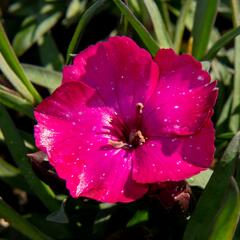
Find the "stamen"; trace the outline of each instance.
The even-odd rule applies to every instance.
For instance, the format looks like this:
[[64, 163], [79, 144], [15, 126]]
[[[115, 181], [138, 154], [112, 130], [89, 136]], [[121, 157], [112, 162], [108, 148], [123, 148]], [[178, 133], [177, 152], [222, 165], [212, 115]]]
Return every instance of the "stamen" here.
[[144, 113], [143, 112], [144, 105], [143, 104], [139, 102], [139, 103], [136, 104], [136, 108], [138, 113], [140, 114]]
[[145, 143], [146, 140], [143, 135], [141, 131], [139, 130], [133, 130], [132, 132], [131, 130], [129, 137], [129, 142], [132, 143], [130, 144], [134, 146], [143, 145], [141, 144]]
[[121, 148], [129, 148], [129, 145], [128, 144], [121, 141], [119, 141], [109, 140], [109, 144], [113, 146], [113, 147], [118, 149]]

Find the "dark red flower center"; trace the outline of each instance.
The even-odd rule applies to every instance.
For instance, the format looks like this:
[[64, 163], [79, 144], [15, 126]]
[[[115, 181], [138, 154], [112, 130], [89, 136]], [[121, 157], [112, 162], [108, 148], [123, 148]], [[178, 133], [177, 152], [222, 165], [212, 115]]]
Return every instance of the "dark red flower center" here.
[[[146, 138], [143, 134], [141, 128], [142, 116], [144, 105], [141, 103], [137, 103], [136, 106], [136, 117], [135, 128], [133, 129], [129, 129], [125, 124], [118, 120], [112, 121], [113, 128], [115, 129], [114, 133], [118, 132], [118, 136], [119, 140], [113, 141], [115, 140], [109, 140], [109, 144], [116, 148], [132, 149], [144, 144], [146, 140]], [[117, 131], [115, 130], [118, 129]]]

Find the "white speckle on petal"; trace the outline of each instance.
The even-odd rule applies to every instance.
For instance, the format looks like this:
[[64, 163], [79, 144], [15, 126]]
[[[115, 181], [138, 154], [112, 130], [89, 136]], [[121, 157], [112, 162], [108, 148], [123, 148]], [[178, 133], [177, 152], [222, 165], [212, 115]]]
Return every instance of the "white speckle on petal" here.
[[179, 107], [180, 106], [176, 105], [175, 104], [174, 109], [178, 109]]

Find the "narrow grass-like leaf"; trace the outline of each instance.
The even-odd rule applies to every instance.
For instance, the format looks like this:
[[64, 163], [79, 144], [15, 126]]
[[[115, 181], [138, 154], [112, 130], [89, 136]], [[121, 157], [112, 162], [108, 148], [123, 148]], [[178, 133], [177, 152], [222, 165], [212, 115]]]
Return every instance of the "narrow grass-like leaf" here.
[[64, 62], [62, 54], [59, 51], [54, 39], [53, 38], [50, 32], [47, 32], [43, 37], [38, 40], [39, 50], [39, 51], [41, 62], [43, 66], [48, 68], [49, 69], [53, 69], [59, 71], [61, 71]]
[[170, 37], [165, 24], [162, 17], [157, 5], [153, 0], [144, 0], [144, 3], [150, 16], [151, 20], [152, 21], [155, 34], [160, 47], [163, 48], [168, 48], [172, 46], [171, 38]]
[[170, 36], [171, 38], [173, 34], [173, 25], [170, 18], [169, 9], [169, 3], [165, 1], [158, 1], [156, 2], [162, 14], [163, 19]]
[[221, 207], [226, 192], [228, 188], [230, 179], [234, 172], [235, 160], [237, 159], [240, 152], [239, 145], [240, 147], [240, 133], [238, 133], [232, 140], [228, 146], [221, 160], [216, 167], [207, 185], [198, 202], [195, 210], [191, 217], [184, 234], [184, 240], [197, 240], [208, 239], [211, 233], [215, 227], [215, 223], [218, 216], [218, 212]]
[[69, 64], [71, 59], [71, 54], [74, 54], [76, 50], [83, 33], [85, 28], [88, 23], [97, 13], [103, 9], [104, 5], [106, 2], [106, 0], [98, 0], [90, 7], [84, 13], [79, 21], [75, 31], [72, 39], [68, 47], [66, 59], [66, 63]]
[[62, 76], [60, 72], [55, 71], [51, 70], [41, 67], [33, 65], [27, 64], [22, 64], [23, 67], [27, 76], [30, 80], [31, 81], [37, 85], [50, 89], [52, 91], [56, 89], [56, 88], [60, 86]]
[[53, 211], [59, 208], [59, 205], [57, 201], [54, 197], [54, 194], [49, 187], [41, 182], [35, 175], [33, 171], [29, 160], [26, 156], [27, 152], [22, 139], [17, 130], [9, 115], [5, 109], [1, 104], [0, 106], [0, 127], [2, 131], [5, 141], [12, 156], [16, 163], [19, 167], [22, 173], [33, 192], [35, 193], [47, 208], [51, 211]]
[[201, 59], [204, 55], [206, 51], [208, 44], [210, 36], [211, 31], [214, 23], [217, 11], [218, 4], [219, 0], [211, 0], [211, 2], [208, 0], [198, 0], [197, 3], [195, 15], [194, 19], [193, 32], [193, 48], [192, 53], [197, 59]]
[[20, 170], [10, 164], [4, 160], [5, 159], [0, 158], [0, 178], [5, 177], [10, 177], [18, 175], [20, 172]]
[[134, 215], [129, 221], [127, 224], [127, 227], [129, 227], [133, 226], [137, 224], [139, 224], [148, 220], [149, 216], [148, 212], [145, 210], [138, 210]]
[[81, 14], [85, 11], [86, 7], [88, 1], [86, 0], [80, 0], [82, 1], [76, 0], [71, 0], [66, 11], [66, 13], [65, 17], [63, 21], [63, 24], [68, 27], [69, 26], [77, 20]]
[[238, 27], [233, 29], [232, 29], [224, 34], [208, 51], [206, 55], [201, 59], [204, 60], [210, 60], [214, 58], [217, 54], [219, 50], [220, 50], [227, 44], [234, 39], [234, 38], [240, 34], [240, 27]]
[[217, 132], [219, 127], [220, 128], [221, 125], [228, 122], [229, 121], [229, 117], [231, 113], [232, 99], [232, 95], [230, 95], [225, 103], [222, 108], [222, 110], [218, 118], [216, 126], [217, 126]]
[[211, 233], [208, 237], [207, 239], [210, 240], [220, 240], [233, 239], [234, 234], [239, 219], [240, 209], [240, 202], [239, 189], [237, 184], [233, 176], [230, 180], [229, 186], [227, 190], [223, 199], [223, 203], [220, 208], [218, 212], [218, 214], [213, 225], [213, 229]]
[[159, 46], [158, 45], [147, 30], [141, 23], [134, 15], [128, 7], [120, 0], [113, 0], [114, 2], [121, 12], [128, 20], [132, 26], [139, 35], [142, 40], [152, 55], [155, 55], [158, 50], [159, 50]]
[[11, 223], [11, 226], [17, 230], [30, 239], [35, 240], [50, 240], [51, 238], [46, 235], [29, 222], [19, 214], [16, 212], [6, 203], [0, 198], [0, 216], [7, 220]]
[[200, 187], [204, 189], [206, 186], [213, 172], [214, 171], [210, 169], [206, 169], [208, 170], [203, 171], [200, 173], [188, 179], [187, 178], [187, 182], [188, 182], [190, 186], [195, 186]]
[[16, 90], [24, 97], [31, 102], [35, 101], [34, 100], [31, 94], [19, 78], [10, 67], [5, 60], [2, 54], [0, 52], [0, 68], [3, 73], [6, 77], [11, 83]]
[[17, 93], [1, 85], [0, 86], [0, 103], [10, 108], [27, 115], [28, 117], [33, 118], [33, 106], [27, 101], [21, 97], [17, 95]]
[[6, 161], [2, 158], [0, 156], [0, 180], [4, 182], [13, 188], [18, 188], [29, 193], [31, 193], [30, 189], [27, 184], [19, 169], [11, 165]]
[[181, 9], [180, 16], [178, 18], [176, 27], [175, 31], [174, 42], [174, 48], [177, 53], [179, 53], [181, 47], [182, 39], [184, 31], [186, 18], [187, 18], [188, 12], [191, 7], [192, 0], [186, 0], [184, 3], [184, 4]]
[[[230, 119], [230, 128], [233, 132], [237, 132], [240, 128], [240, 36], [239, 36], [235, 38], [235, 47], [234, 66], [235, 73], [234, 76], [233, 93], [232, 114], [232, 115]], [[239, 10], [240, 1], [238, 0], [232, 0], [231, 3], [232, 3], [233, 21], [234, 26], [236, 27], [240, 26], [240, 18], [239, 20], [240, 8]]]
[[41, 37], [53, 27], [57, 22], [61, 15], [61, 12], [55, 11], [47, 15], [31, 16], [30, 16], [25, 19], [21, 28], [17, 34], [16, 35], [13, 41], [13, 47], [17, 55], [19, 56], [21, 55], [33, 45]]
[[0, 21], [0, 52], [9, 66], [14, 72], [26, 87], [30, 93], [31, 93], [37, 103], [41, 101], [41, 98], [39, 94], [31, 83], [27, 78], [10, 44], [4, 30], [2, 25]]

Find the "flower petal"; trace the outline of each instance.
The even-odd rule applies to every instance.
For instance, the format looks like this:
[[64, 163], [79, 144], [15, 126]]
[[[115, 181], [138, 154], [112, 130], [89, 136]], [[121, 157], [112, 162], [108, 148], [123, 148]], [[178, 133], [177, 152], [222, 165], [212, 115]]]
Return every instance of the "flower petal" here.
[[209, 120], [201, 131], [195, 135], [188, 137], [179, 137], [173, 138], [167, 137], [163, 137], [155, 139], [150, 139], [140, 147], [136, 149], [133, 159], [133, 179], [140, 183], [145, 183], [169, 181], [178, 181], [183, 180], [196, 174], [208, 167], [209, 167], [213, 160], [214, 154], [214, 129], [210, 120]]
[[160, 85], [164, 88], [168, 88], [168, 86], [172, 88], [180, 88], [188, 90], [191, 89], [203, 86], [211, 81], [210, 76], [207, 72], [202, 69], [201, 63], [196, 60], [190, 55], [186, 54], [178, 55], [171, 49], [160, 49], [156, 55], [154, 61], [158, 64], [160, 77]]
[[108, 143], [110, 138], [109, 132], [111, 128], [111, 122], [113, 111], [109, 108], [100, 107], [101, 102], [96, 94], [94, 90], [81, 83], [71, 82], [63, 85], [59, 88], [49, 97], [42, 102], [36, 109], [35, 114], [38, 123], [35, 127], [35, 133], [36, 145], [43, 151], [47, 153], [50, 162], [55, 168], [59, 176], [66, 180], [68, 189], [73, 197], [83, 196], [106, 202], [127, 202], [132, 201], [142, 196], [147, 190], [145, 185], [138, 184], [131, 179], [131, 167], [132, 163], [131, 154], [126, 154], [125, 150], [112, 148]]
[[201, 129], [205, 123], [212, 114], [212, 109], [215, 103], [217, 95], [216, 82], [209, 83], [210, 79], [209, 74], [201, 69], [201, 64], [188, 55], [177, 56], [172, 50], [169, 49], [159, 50], [156, 60], [158, 62], [160, 74], [160, 80], [155, 92], [145, 107], [144, 114], [144, 122], [145, 134], [149, 136], [159, 136], [168, 134], [186, 135], [193, 134]]
[[150, 97], [156, 85], [158, 77], [158, 70], [157, 66], [153, 61], [150, 54], [145, 50], [139, 47], [128, 37], [112, 37], [106, 42], [101, 42], [89, 47], [77, 55], [74, 60], [74, 64], [64, 68], [63, 75], [63, 83], [71, 81], [81, 81], [96, 89], [106, 105], [114, 108], [116, 112], [122, 115], [123, 119], [127, 122], [135, 117], [136, 109], [136, 104], [140, 102], [143, 103]]

